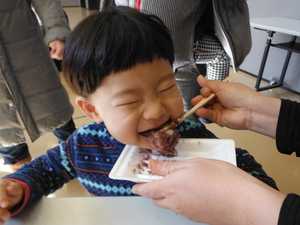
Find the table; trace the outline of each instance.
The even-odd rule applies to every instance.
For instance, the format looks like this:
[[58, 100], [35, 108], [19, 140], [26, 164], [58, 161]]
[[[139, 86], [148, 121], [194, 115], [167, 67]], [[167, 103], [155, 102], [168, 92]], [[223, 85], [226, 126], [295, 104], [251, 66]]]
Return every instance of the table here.
[[[256, 83], [255, 88], [257, 91], [261, 91], [278, 87], [282, 86], [292, 52], [300, 54], [300, 43], [297, 43], [296, 40], [300, 35], [300, 20], [291, 19], [278, 17], [270, 17], [266, 18], [261, 18], [251, 19], [250, 22], [251, 26], [256, 29], [267, 31], [268, 35], [261, 64]], [[274, 47], [286, 50], [287, 53], [283, 67], [280, 77], [278, 81], [271, 81], [269, 86], [261, 87], [260, 86], [269, 51], [271, 46]], [[273, 35], [277, 32], [287, 34], [292, 36], [291, 41], [286, 43], [282, 43], [272, 44]]]
[[152, 203], [152, 200], [144, 197], [68, 197], [64, 198], [44, 198], [29, 208], [6, 221], [4, 225], [77, 225], [94, 225], [98, 224], [105, 225], [194, 225], [199, 224], [188, 220], [183, 217], [176, 215], [173, 211], [160, 208], [156, 206]]

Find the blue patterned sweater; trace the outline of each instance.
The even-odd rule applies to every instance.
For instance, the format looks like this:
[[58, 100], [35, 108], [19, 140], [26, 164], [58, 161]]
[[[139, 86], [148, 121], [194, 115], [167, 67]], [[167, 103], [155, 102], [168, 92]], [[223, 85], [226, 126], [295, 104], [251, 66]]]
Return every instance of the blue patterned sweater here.
[[[24, 205], [28, 206], [43, 196], [51, 193], [62, 187], [66, 183], [76, 178], [87, 191], [93, 196], [132, 196], [131, 188], [135, 183], [124, 180], [114, 180], [109, 178], [108, 175], [122, 151], [125, 145], [119, 142], [110, 135], [104, 123], [91, 123], [80, 128], [73, 133], [66, 142], [62, 143], [58, 146], [48, 150], [45, 154], [24, 165], [16, 172], [5, 177], [11, 179], [18, 180], [26, 184], [29, 188], [29, 193], [28, 200]], [[237, 166], [255, 176], [266, 183], [276, 188], [275, 182], [263, 171], [261, 167], [247, 151], [240, 149], [236, 149], [237, 155]], [[180, 133], [182, 138], [216, 138], [216, 136], [208, 130], [202, 123], [198, 123], [190, 120], [185, 120], [175, 129]]]

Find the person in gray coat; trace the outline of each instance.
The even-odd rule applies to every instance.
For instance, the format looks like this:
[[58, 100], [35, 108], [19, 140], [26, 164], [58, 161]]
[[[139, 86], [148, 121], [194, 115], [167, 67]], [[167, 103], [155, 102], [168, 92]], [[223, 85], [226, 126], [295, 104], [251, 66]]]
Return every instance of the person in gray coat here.
[[[198, 95], [201, 89], [197, 82], [197, 78], [199, 74], [205, 75], [207, 79], [222, 80], [228, 76], [231, 64], [236, 73], [239, 67], [251, 49], [251, 37], [248, 6], [246, 0], [163, 0], [159, 1], [155, 0], [100, 0], [100, 10], [111, 5], [119, 5], [132, 7], [146, 13], [150, 13], [159, 16], [170, 30], [173, 40], [175, 48], [175, 61], [173, 65], [175, 77], [183, 98], [184, 104], [184, 111], [187, 112], [192, 106], [190, 102], [192, 98]], [[192, 115], [190, 119], [198, 120], [197, 115]]]
[[[59, 141], [65, 141], [70, 134], [76, 129], [72, 119], [73, 107], [70, 102], [68, 95], [61, 83], [59, 73], [50, 55], [49, 46], [51, 49], [51, 56], [57, 59], [62, 59], [64, 43], [71, 31], [62, 8], [59, 0], [0, 0], [0, 7], [0, 112], [1, 116], [0, 125], [0, 154], [4, 159], [4, 163], [10, 165], [13, 170], [31, 159], [24, 135], [23, 130], [17, 115], [18, 114], [24, 125], [32, 142], [42, 135], [52, 131], [57, 136]], [[45, 31], [45, 37], [41, 30], [36, 16], [32, 9], [32, 5], [41, 20]]]

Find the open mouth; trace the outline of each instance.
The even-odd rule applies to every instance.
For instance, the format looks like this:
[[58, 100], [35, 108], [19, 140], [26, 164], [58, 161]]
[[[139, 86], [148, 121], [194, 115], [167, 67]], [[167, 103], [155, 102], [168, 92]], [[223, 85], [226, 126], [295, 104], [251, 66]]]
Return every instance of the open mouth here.
[[167, 124], [171, 124], [172, 122], [172, 121], [170, 118], [169, 120], [160, 126], [160, 127], [153, 129], [142, 132], [140, 132], [141, 135], [147, 137], [148, 137], [152, 134], [156, 132], [162, 128], [163, 127], [167, 125]]
[[168, 128], [167, 130], [163, 131], [161, 130], [164, 128], [176, 124], [170, 119], [165, 123], [160, 126], [160, 127], [142, 132], [140, 134], [147, 138], [150, 144], [151, 148], [157, 151], [161, 154], [170, 157], [177, 156], [177, 152], [175, 148], [180, 138], [180, 134], [173, 129]]

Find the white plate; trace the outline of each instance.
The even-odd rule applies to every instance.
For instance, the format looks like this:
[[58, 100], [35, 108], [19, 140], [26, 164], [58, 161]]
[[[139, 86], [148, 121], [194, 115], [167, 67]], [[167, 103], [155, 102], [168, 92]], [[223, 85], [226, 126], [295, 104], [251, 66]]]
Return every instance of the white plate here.
[[[177, 161], [192, 158], [199, 157], [216, 159], [226, 161], [236, 166], [236, 161], [235, 144], [233, 140], [227, 139], [180, 139], [177, 146], [174, 148], [178, 151], [178, 156], [172, 159]], [[163, 178], [157, 175], [145, 174], [136, 173], [137, 165], [141, 163], [145, 156], [145, 154], [141, 152], [141, 147], [126, 145], [109, 175], [110, 179], [129, 180], [135, 182], [149, 182], [155, 180]]]

